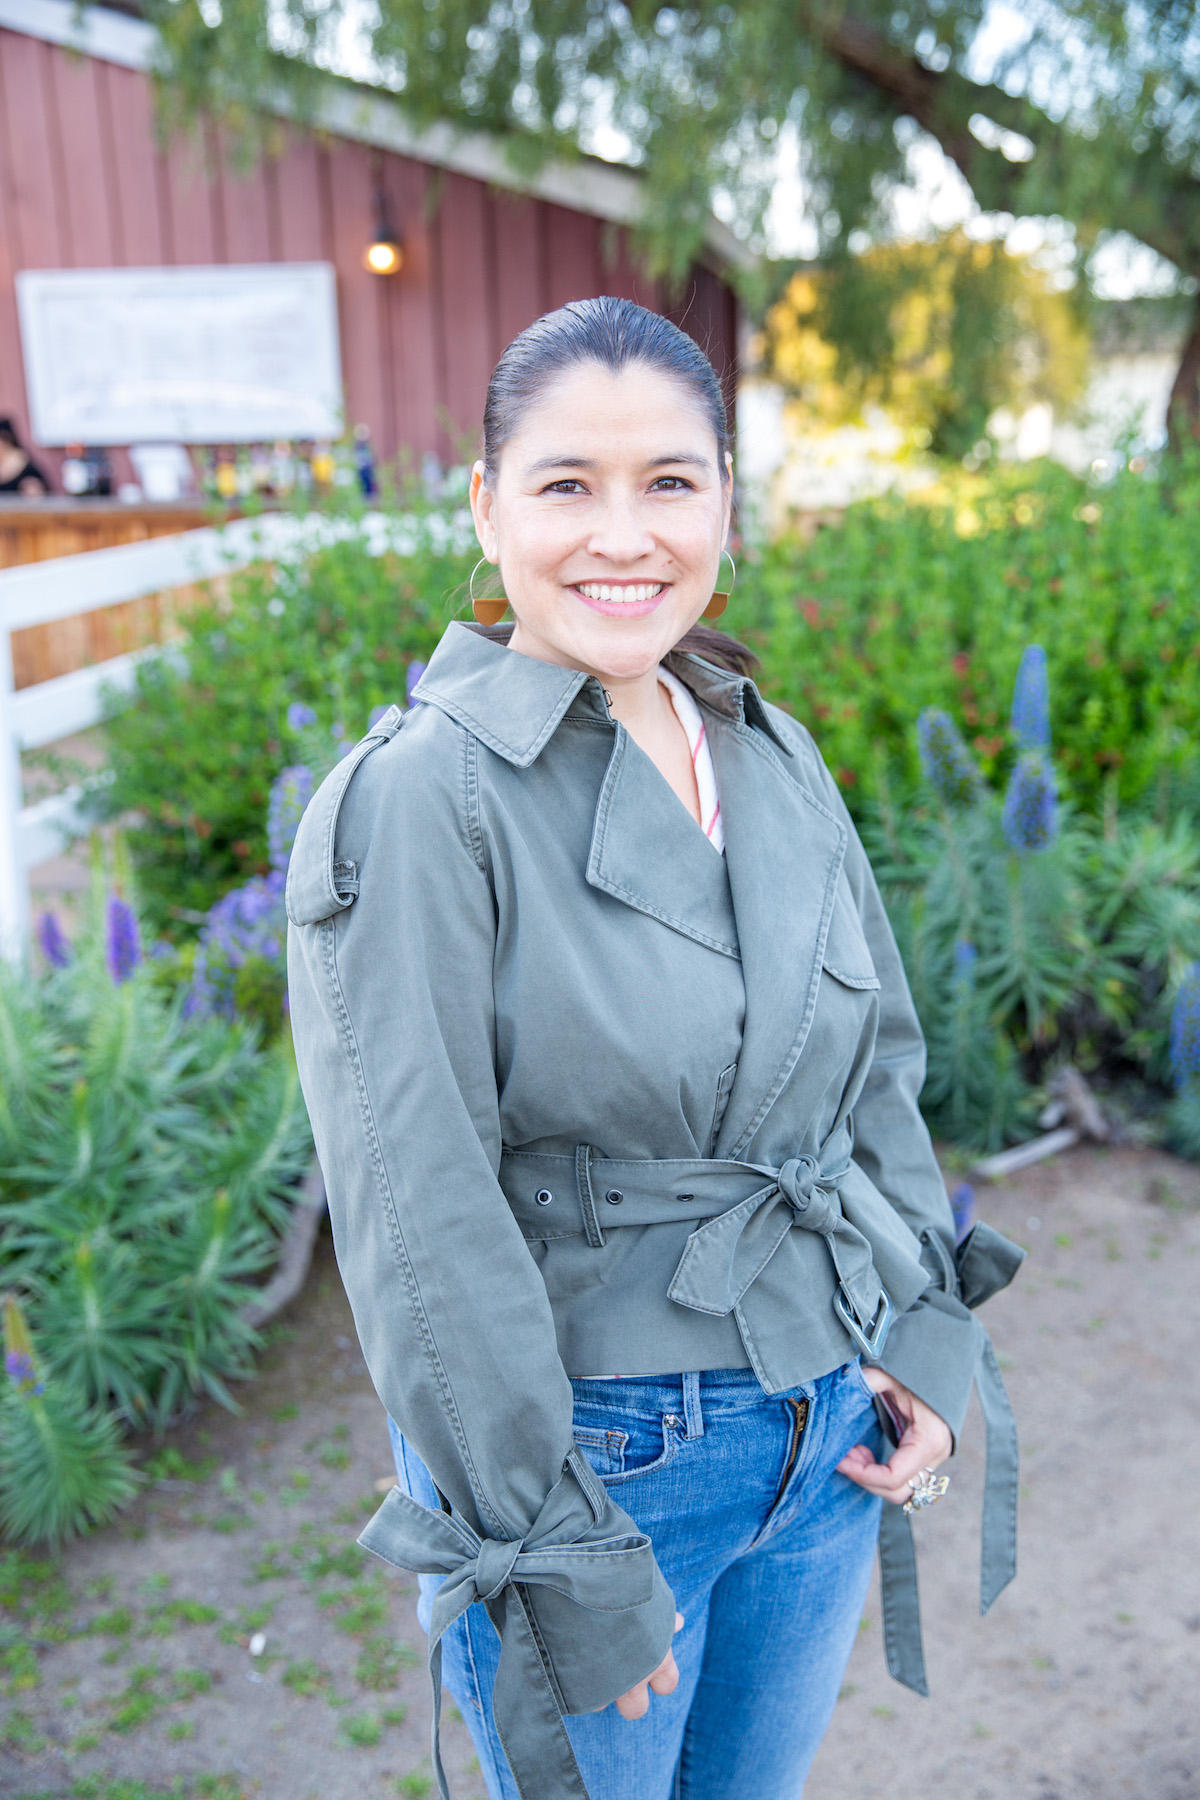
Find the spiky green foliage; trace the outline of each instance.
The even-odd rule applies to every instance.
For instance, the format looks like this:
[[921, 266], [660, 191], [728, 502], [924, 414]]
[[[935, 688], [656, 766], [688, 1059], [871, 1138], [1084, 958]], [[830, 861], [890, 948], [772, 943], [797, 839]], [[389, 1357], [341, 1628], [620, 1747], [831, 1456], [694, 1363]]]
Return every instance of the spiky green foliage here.
[[43, 1458], [42, 1482], [4, 1486], [4, 1517], [19, 1535], [59, 1537], [99, 1517], [71, 1471], [93, 1459], [95, 1505], [123, 1495], [116, 1473], [117, 1426], [158, 1428], [199, 1393], [233, 1406], [229, 1382], [251, 1374], [257, 1337], [241, 1315], [255, 1285], [275, 1258], [297, 1179], [311, 1154], [311, 1140], [288, 1040], [262, 1050], [253, 1029], [221, 1020], [191, 1021], [146, 960], [117, 985], [106, 966], [103, 942], [94, 935], [81, 942], [66, 967], [28, 974], [0, 964], [0, 1285], [21, 1294], [36, 1345], [45, 1397], [15, 1391], [5, 1402], [4, 1441], [27, 1469]]
[[122, 1442], [118, 1418], [99, 1407], [89, 1407], [74, 1388], [51, 1379], [43, 1395], [7, 1394], [0, 1404], [0, 1527], [14, 1542], [57, 1546], [70, 1537], [109, 1521], [136, 1491], [137, 1479], [128, 1447]]
[[954, 1142], [993, 1151], [1027, 1130], [1032, 1121], [1031, 1085], [1059, 1061], [1072, 1061], [1111, 1083], [1131, 1082], [1163, 1119], [1173, 1142], [1185, 1155], [1200, 1155], [1200, 1106], [1183, 1091], [1167, 1104], [1169, 1030], [1176, 993], [1200, 946], [1200, 830], [1183, 818], [1166, 827], [1139, 816], [1101, 821], [1068, 815], [1057, 837], [1038, 853], [1021, 853], [1005, 839], [1000, 798], [982, 788], [970, 812], [932, 807], [885, 834], [874, 820], [866, 826], [928, 1045], [928, 1074], [921, 1105], [935, 1130]]

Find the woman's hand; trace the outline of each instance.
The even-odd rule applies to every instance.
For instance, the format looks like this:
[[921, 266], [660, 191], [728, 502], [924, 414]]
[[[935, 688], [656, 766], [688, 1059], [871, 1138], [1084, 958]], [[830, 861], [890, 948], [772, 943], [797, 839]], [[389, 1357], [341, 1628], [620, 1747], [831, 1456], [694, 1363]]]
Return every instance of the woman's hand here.
[[881, 1396], [896, 1422], [904, 1425], [900, 1443], [886, 1464], [877, 1463], [865, 1443], [854, 1446], [837, 1466], [837, 1471], [869, 1491], [899, 1505], [912, 1497], [910, 1481], [922, 1468], [935, 1469], [953, 1453], [951, 1432], [940, 1416], [883, 1369], [863, 1365], [862, 1377], [873, 1392]]
[[[673, 1652], [669, 1649], [665, 1657], [656, 1670], [646, 1679], [617, 1699], [615, 1703], [622, 1717], [631, 1720], [641, 1719], [649, 1710], [649, 1690], [665, 1696], [673, 1693], [678, 1684], [679, 1675]], [[683, 1616], [677, 1612], [675, 1616], [675, 1633], [679, 1631], [684, 1623]]]

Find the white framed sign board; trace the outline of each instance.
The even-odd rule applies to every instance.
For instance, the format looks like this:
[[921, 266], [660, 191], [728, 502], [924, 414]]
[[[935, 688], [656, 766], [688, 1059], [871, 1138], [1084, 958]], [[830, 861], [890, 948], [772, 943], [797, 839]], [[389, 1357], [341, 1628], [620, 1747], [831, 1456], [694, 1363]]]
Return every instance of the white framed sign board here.
[[336, 438], [342, 431], [342, 393], [334, 267], [326, 263], [18, 272], [16, 279], [21, 335], [34, 441], [46, 447], [76, 443], [99, 446], [158, 441], [209, 444]]

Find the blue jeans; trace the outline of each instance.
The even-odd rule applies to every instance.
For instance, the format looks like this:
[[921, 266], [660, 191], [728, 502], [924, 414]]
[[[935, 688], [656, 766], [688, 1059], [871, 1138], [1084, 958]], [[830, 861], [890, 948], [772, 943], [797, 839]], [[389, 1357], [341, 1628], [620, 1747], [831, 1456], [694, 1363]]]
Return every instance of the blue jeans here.
[[[870, 1393], [856, 1361], [811, 1383], [768, 1398], [749, 1369], [651, 1379], [574, 1379], [576, 1440], [610, 1493], [652, 1540], [657, 1559], [686, 1623], [673, 1643], [681, 1679], [673, 1696], [652, 1696], [648, 1716], [626, 1722], [612, 1704], [599, 1713], [569, 1717], [567, 1725], [591, 1800], [796, 1800], [829, 1722], [859, 1622], [878, 1531], [879, 1501], [834, 1471], [845, 1452], [859, 1441], [883, 1451]], [[520, 1800], [491, 1717], [491, 1697], [500, 1643], [484, 1608], [476, 1603], [443, 1636], [443, 1678], [471, 1732], [491, 1800]], [[428, 1472], [391, 1422], [399, 1484], [421, 1505], [440, 1505]], [[419, 1616], [426, 1630], [439, 1576], [421, 1576]]]

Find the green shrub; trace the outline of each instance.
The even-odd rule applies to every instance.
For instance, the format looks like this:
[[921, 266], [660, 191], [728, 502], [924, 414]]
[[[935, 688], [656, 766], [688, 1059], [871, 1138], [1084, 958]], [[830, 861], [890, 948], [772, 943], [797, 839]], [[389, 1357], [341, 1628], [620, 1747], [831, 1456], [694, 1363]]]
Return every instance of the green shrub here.
[[[1134, 811], [1098, 821], [1062, 807], [1055, 796], [1052, 768], [1029, 751], [1017, 762], [1004, 798], [962, 777], [964, 749], [952, 741], [944, 719], [921, 732], [927, 783], [925, 804], [902, 819], [875, 813], [865, 831], [907, 969], [928, 1047], [928, 1074], [920, 1103], [934, 1130], [964, 1146], [994, 1151], [1032, 1123], [1032, 1086], [1057, 1063], [1071, 1060], [1110, 1088], [1123, 1088], [1133, 1110], [1160, 1115], [1161, 1127], [1186, 1155], [1200, 1152], [1194, 1072], [1200, 1065], [1200, 1027], [1180, 1023], [1187, 1005], [1200, 1020], [1200, 982], [1188, 972], [1200, 956], [1200, 832], [1183, 818], [1164, 826]], [[1179, 1094], [1168, 1107], [1167, 1085], [1173, 1078]]]
[[1031, 640], [1044, 646], [1048, 657], [1057, 766], [1064, 790], [1080, 807], [1098, 813], [1109, 800], [1151, 799], [1160, 813], [1183, 801], [1200, 799], [1196, 749], [1200, 728], [1200, 480], [1190, 467], [1168, 493], [1157, 479], [1126, 471], [1106, 487], [1090, 487], [1051, 464], [1011, 468], [907, 501], [895, 497], [852, 505], [839, 526], [822, 529], [810, 543], [782, 539], [745, 564], [728, 617], [764, 657], [764, 691], [810, 726], [852, 809], [861, 816], [872, 799], [904, 805], [920, 790], [914, 726], [922, 707], [942, 707], [959, 722], [988, 780], [1004, 781], [1013, 761], [1008, 702], [1022, 651]]
[[452, 546], [462, 540], [462, 524], [420, 507], [397, 530], [412, 541], [412, 554], [374, 554], [366, 525], [346, 517], [341, 540], [273, 565], [259, 564], [229, 577], [226, 594], [214, 595], [186, 615], [187, 643], [183, 653], [149, 659], [140, 666], [132, 703], [115, 711], [108, 727], [108, 753], [114, 781], [101, 798], [105, 816], [133, 815], [127, 836], [139, 870], [142, 904], [153, 929], [178, 936], [234, 884], [268, 869], [266, 814], [271, 783], [285, 766], [297, 762], [301, 733], [288, 727], [288, 707], [300, 703], [312, 709], [329, 745], [335, 728], [351, 742], [365, 732], [373, 708], [405, 699], [407, 665], [427, 658], [453, 615], [475, 557]]
[[296, 1181], [311, 1155], [311, 1140], [288, 1042], [264, 1052], [248, 1027], [217, 1018], [193, 1022], [142, 954], [131, 908], [111, 895], [92, 930], [74, 949], [43, 921], [40, 937], [47, 968], [35, 975], [0, 965], [0, 1286], [10, 1289], [7, 1380], [0, 1410], [0, 1524], [19, 1541], [58, 1540], [109, 1513], [131, 1491], [130, 1456], [118, 1428], [162, 1426], [198, 1393], [233, 1406], [228, 1382], [249, 1375], [257, 1338], [241, 1311], [275, 1256]]

